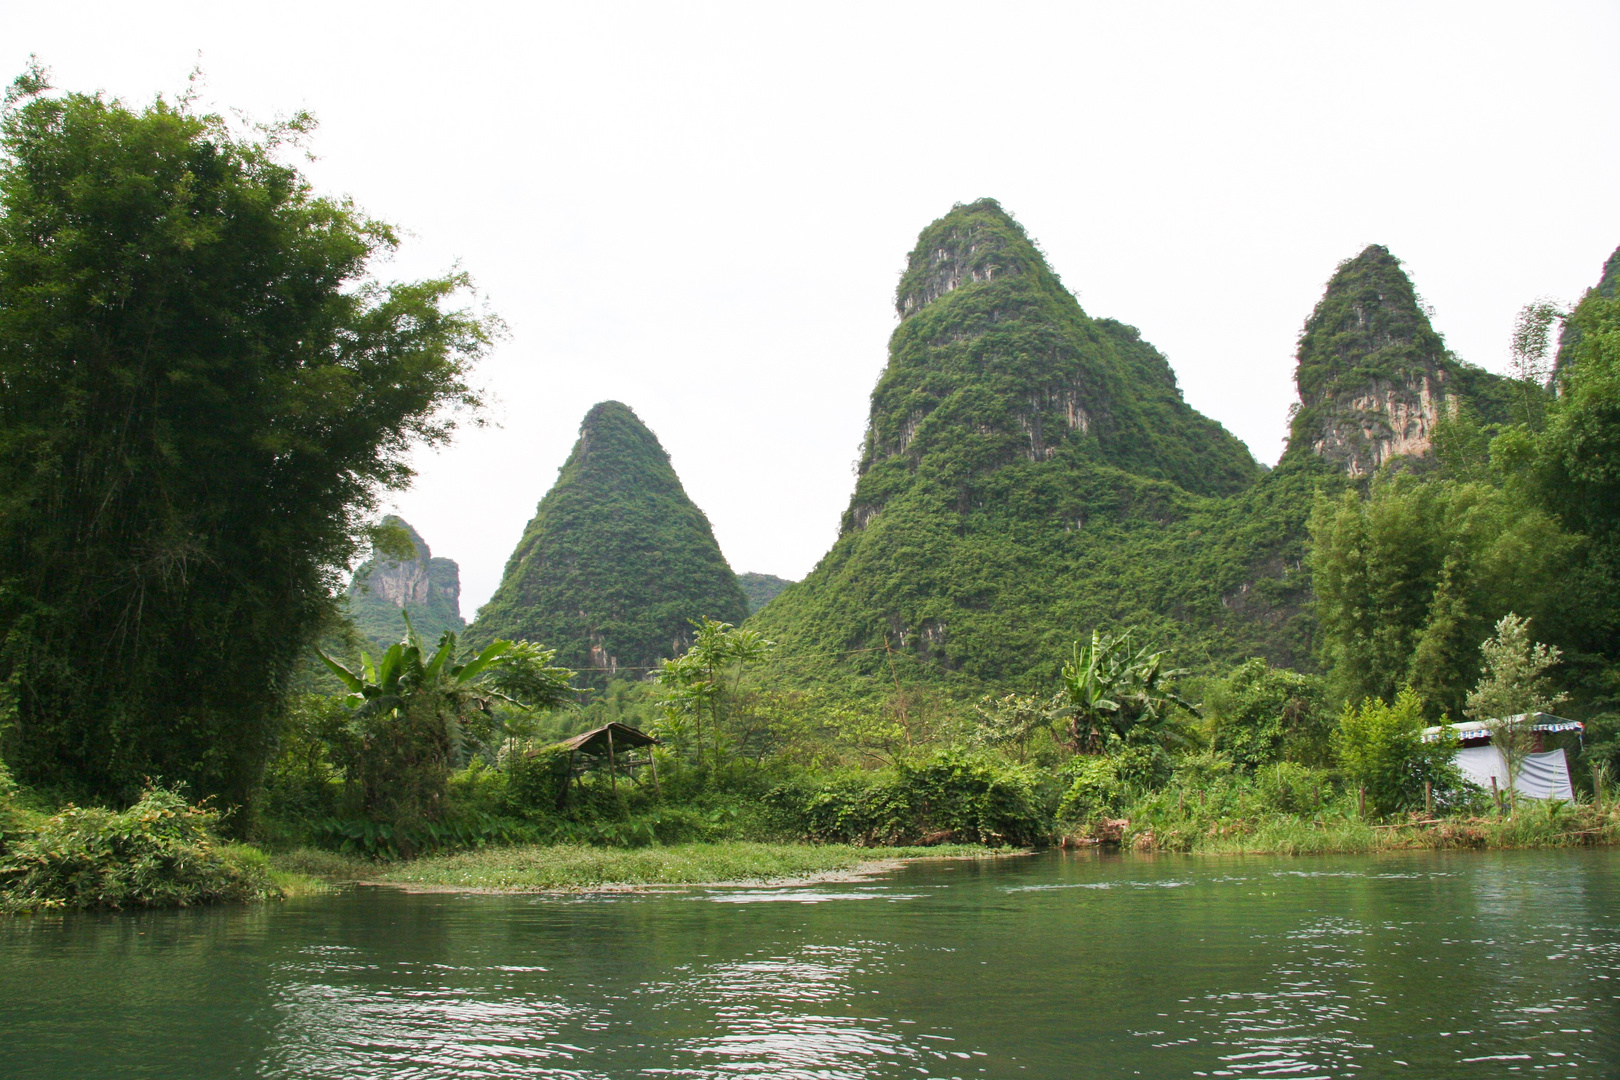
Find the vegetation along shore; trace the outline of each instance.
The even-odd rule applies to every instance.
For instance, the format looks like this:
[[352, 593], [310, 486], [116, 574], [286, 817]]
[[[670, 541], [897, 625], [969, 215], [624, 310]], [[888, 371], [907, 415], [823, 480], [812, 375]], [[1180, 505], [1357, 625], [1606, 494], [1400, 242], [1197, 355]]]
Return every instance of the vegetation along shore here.
[[1302, 324], [1290, 442], [1274, 468], [1184, 400], [1169, 361], [1134, 327], [1084, 310], [1019, 222], [991, 198], [957, 205], [922, 230], [900, 276], [887, 366], [873, 391], [854, 489], [830, 550], [802, 582], [733, 570], [659, 440], [628, 403], [603, 401], [584, 415], [575, 447], [536, 509], [489, 604], [464, 619], [457, 563], [383, 506], [413, 480], [411, 457], [483, 415], [474, 372], [503, 327], [474, 303], [466, 274], [383, 282], [372, 271], [397, 245], [395, 228], [314, 191], [287, 151], [312, 128], [308, 116], [245, 132], [182, 101], [135, 108], [103, 96], [58, 91], [36, 66], [14, 82], [0, 124], [0, 911], [257, 902], [350, 881], [418, 888], [564, 890], [800, 879], [896, 860], [1097, 844], [1140, 853], [1331, 852], [1613, 844], [1620, 829], [1620, 251], [1583, 297], [1527, 304], [1511, 341], [1512, 371], [1496, 375], [1451, 353], [1397, 256], [1378, 244], [1346, 255]]

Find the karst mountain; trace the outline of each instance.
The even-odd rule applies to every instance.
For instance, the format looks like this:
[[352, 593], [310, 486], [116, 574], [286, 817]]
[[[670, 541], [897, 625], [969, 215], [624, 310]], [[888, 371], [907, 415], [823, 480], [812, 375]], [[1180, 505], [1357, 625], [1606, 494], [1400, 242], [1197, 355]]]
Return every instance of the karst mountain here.
[[1301, 404], [1292, 421], [1289, 455], [1313, 454], [1355, 476], [1368, 475], [1398, 456], [1416, 460], [1430, 454], [1434, 425], [1466, 403], [1480, 419], [1500, 422], [1509, 418], [1511, 394], [1509, 381], [1454, 357], [1445, 346], [1401, 264], [1385, 247], [1373, 245], [1339, 266], [1303, 329], [1295, 376]]
[[397, 516], [387, 516], [382, 523], [401, 531], [416, 554], [403, 559], [377, 554], [357, 569], [347, 592], [348, 609], [363, 646], [376, 655], [404, 637], [406, 614], [419, 637], [431, 646], [447, 631], [459, 633], [466, 627], [459, 609], [460, 590], [459, 569], [455, 560], [433, 556], [428, 544], [412, 526]]
[[527, 639], [558, 649], [558, 662], [583, 672], [589, 682], [617, 675], [639, 677], [688, 647], [694, 620], [710, 617], [738, 624], [748, 615], [747, 600], [714, 538], [708, 518], [690, 500], [657, 438], [626, 405], [611, 400], [594, 406], [583, 419], [577, 441], [554, 486], [544, 496], [508, 562], [502, 580], [469, 634], [476, 643], [496, 638]]
[[836, 543], [806, 580], [763, 609], [750, 623], [800, 659], [784, 679], [807, 684], [845, 678], [873, 690], [913, 682], [971, 691], [997, 686], [1049, 687], [1074, 641], [1098, 629], [1134, 628], [1170, 647], [1177, 663], [1201, 669], [1255, 655], [1299, 667], [1312, 663], [1306, 525], [1318, 490], [1336, 490], [1401, 457], [1421, 462], [1446, 401], [1470, 402], [1484, 415], [1499, 412], [1502, 380], [1455, 359], [1434, 331], [1409, 280], [1388, 250], [1374, 246], [1339, 267], [1301, 337], [1298, 377], [1301, 399], [1289, 451], [1274, 471], [1262, 468], [1238, 439], [1185, 403], [1168, 362], [1133, 326], [1086, 314], [1017, 222], [991, 199], [957, 207], [922, 231], [900, 281], [888, 365], [873, 392], [858, 479]]

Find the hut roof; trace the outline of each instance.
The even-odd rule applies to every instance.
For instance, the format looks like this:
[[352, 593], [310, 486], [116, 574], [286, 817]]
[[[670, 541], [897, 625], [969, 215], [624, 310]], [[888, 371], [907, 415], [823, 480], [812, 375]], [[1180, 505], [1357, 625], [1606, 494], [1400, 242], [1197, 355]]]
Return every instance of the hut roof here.
[[557, 744], [572, 751], [578, 751], [600, 756], [608, 753], [609, 737], [611, 731], [612, 743], [615, 750], [660, 744], [660, 740], [641, 730], [616, 722], [612, 722], [602, 727], [576, 735]]

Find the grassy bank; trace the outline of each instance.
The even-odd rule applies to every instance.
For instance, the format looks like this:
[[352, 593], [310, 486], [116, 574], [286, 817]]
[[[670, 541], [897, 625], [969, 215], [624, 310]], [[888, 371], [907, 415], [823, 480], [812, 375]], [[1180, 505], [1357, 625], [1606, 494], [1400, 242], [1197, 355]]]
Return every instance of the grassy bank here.
[[[1404, 821], [1372, 824], [1347, 815], [1274, 815], [1249, 818], [1227, 817], [1212, 821], [1189, 818], [1178, 821], [1145, 817], [1128, 823], [1114, 822], [1112, 832], [1122, 847], [1141, 852], [1182, 852], [1200, 854], [1270, 853], [1291, 855], [1372, 853], [1385, 851], [1427, 849], [1514, 849], [1591, 846], [1620, 844], [1620, 805], [1603, 808], [1552, 802], [1528, 802], [1511, 816], [1473, 816], [1433, 819], [1415, 815]], [[1097, 842], [1106, 838], [1095, 829], [1070, 837], [1071, 842]]]
[[908, 858], [991, 857], [997, 852], [978, 845], [878, 848], [843, 845], [780, 844], [731, 841], [624, 849], [570, 844], [497, 847], [393, 863], [372, 862], [305, 849], [276, 858], [275, 866], [284, 873], [336, 882], [361, 881], [414, 887], [516, 891], [571, 890], [662, 885], [689, 885], [739, 881], [760, 882], [850, 871], [869, 863]]

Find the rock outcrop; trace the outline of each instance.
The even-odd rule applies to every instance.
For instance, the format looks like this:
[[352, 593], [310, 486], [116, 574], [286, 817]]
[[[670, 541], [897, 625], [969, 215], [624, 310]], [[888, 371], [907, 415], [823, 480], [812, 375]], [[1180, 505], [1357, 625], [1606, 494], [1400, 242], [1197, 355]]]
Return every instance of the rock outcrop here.
[[401, 640], [405, 632], [405, 612], [420, 637], [431, 645], [446, 631], [461, 633], [465, 626], [459, 610], [459, 566], [454, 560], [433, 556], [427, 543], [413, 527], [394, 515], [383, 521], [404, 531], [415, 550], [415, 557], [401, 560], [376, 555], [357, 570], [347, 592], [350, 613], [359, 633], [376, 650]]
[[1291, 427], [1289, 455], [1312, 454], [1356, 477], [1369, 475], [1396, 458], [1419, 460], [1430, 454], [1434, 426], [1465, 402], [1487, 419], [1503, 419], [1507, 394], [1502, 379], [1456, 358], [1447, 349], [1398, 260], [1384, 247], [1374, 244], [1338, 267], [1301, 334], [1296, 372], [1299, 403]]
[[510, 558], [501, 583], [469, 632], [476, 643], [496, 638], [525, 639], [558, 649], [558, 660], [597, 682], [615, 676], [640, 677], [689, 646], [693, 620], [707, 616], [738, 624], [748, 615], [747, 601], [714, 538], [708, 519], [689, 499], [658, 440], [630, 408], [616, 401], [594, 405], [582, 422], [578, 441]]

